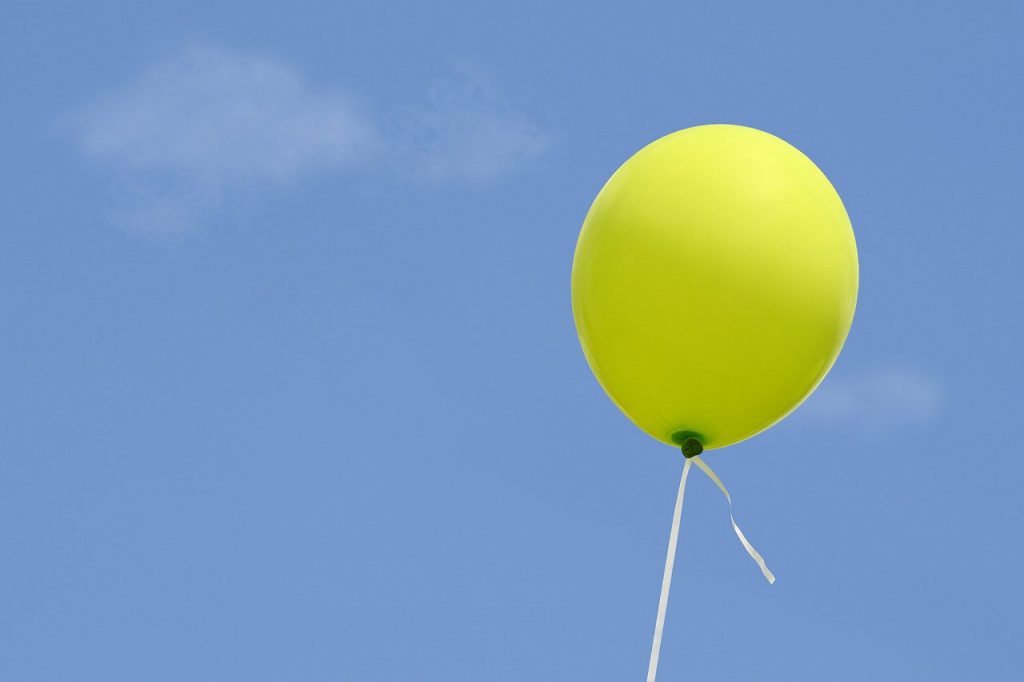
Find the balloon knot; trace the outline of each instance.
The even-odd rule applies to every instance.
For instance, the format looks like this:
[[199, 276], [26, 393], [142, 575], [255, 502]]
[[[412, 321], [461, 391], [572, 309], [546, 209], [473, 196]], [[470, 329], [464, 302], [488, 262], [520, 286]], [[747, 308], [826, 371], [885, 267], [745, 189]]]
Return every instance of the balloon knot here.
[[672, 434], [671, 438], [673, 442], [680, 446], [681, 451], [687, 459], [700, 455], [704, 449], [703, 443], [700, 434], [690, 431], [680, 431]]
[[698, 439], [691, 437], [686, 440], [681, 446], [681, 451], [687, 459], [699, 455], [703, 452], [703, 444]]

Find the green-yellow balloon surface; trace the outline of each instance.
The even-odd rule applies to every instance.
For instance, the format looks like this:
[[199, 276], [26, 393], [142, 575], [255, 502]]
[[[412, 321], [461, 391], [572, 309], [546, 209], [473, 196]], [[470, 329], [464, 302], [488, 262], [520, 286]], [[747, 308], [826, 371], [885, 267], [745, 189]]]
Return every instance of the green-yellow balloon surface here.
[[578, 334], [590, 367], [609, 396], [636, 425], [661, 442], [678, 444], [685, 433], [695, 434], [707, 448], [724, 447], [754, 435], [784, 417], [811, 393], [835, 361], [851, 326], [858, 290], [858, 260], [853, 230], [840, 198], [824, 174], [799, 150], [769, 133], [736, 125], [709, 125], [686, 129], [654, 141], [623, 164], [602, 188], [587, 215], [577, 244], [572, 272], [572, 306]]

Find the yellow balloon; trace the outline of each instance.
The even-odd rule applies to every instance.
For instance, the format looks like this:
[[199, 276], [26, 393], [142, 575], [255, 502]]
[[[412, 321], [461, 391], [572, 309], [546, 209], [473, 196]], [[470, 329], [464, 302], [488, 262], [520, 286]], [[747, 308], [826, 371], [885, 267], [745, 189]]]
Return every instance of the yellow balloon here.
[[737, 125], [706, 125], [683, 130], [654, 141], [625, 162], [604, 185], [587, 214], [577, 245], [572, 270], [572, 306], [578, 335], [592, 371], [612, 400], [636, 425], [661, 442], [678, 445], [695, 436], [708, 449], [731, 445], [762, 431], [786, 416], [812, 392], [833, 364], [847, 336], [855, 310], [858, 285], [858, 261], [854, 235], [841, 199], [824, 174], [796, 148], [768, 133]]

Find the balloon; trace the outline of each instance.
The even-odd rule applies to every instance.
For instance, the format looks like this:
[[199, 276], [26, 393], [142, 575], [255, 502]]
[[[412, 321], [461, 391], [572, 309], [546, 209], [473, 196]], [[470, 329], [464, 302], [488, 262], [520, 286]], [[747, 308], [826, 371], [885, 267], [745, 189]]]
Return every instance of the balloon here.
[[796, 148], [768, 133], [738, 125], [707, 125], [685, 129], [652, 142], [624, 163], [605, 184], [588, 212], [576, 248], [572, 271], [572, 308], [579, 338], [591, 369], [610, 398], [635, 424], [659, 441], [678, 446], [693, 438], [709, 450], [734, 444], [771, 426], [797, 407], [821, 381], [834, 362], [848, 334], [857, 301], [858, 263], [854, 234], [840, 197], [822, 172]]

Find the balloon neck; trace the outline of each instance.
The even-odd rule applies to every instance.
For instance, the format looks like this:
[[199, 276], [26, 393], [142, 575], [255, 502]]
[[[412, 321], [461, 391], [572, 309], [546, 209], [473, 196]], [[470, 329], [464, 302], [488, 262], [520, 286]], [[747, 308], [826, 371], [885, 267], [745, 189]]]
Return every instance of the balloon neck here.
[[682, 452], [687, 459], [700, 455], [704, 451], [703, 436], [696, 432], [683, 430], [673, 433], [671, 439], [675, 444], [679, 445]]

